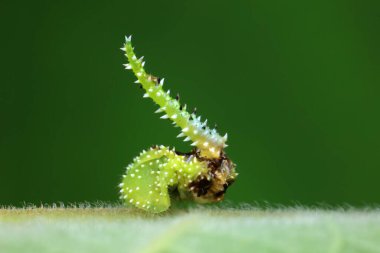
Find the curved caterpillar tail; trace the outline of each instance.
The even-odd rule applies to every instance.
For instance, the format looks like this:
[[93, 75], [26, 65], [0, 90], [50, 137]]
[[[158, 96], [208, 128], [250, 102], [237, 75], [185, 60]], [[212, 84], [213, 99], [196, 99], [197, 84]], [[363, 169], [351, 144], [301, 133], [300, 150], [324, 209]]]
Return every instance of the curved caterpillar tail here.
[[144, 67], [145, 63], [142, 57], [138, 59], [134, 52], [131, 41], [131, 36], [127, 37], [126, 38], [124, 46], [121, 48], [130, 62], [124, 65], [126, 69], [131, 69], [137, 77], [136, 83], [140, 83], [146, 92], [143, 97], [150, 97], [153, 101], [159, 105], [159, 109], [155, 112], [159, 113], [163, 111], [164, 115], [160, 117], [163, 119], [169, 119], [173, 121], [175, 125], [179, 126], [182, 130], [178, 137], [186, 137], [184, 141], [192, 141], [191, 145], [197, 147], [203, 157], [214, 158], [220, 157], [222, 151], [226, 146], [227, 134], [220, 136], [215, 129], [210, 129], [207, 125], [207, 120], [201, 123], [201, 116], [196, 117], [195, 113], [190, 114], [186, 110], [186, 108], [180, 105], [178, 96], [176, 99], [170, 96], [170, 91], [165, 92], [163, 88], [164, 80], [146, 73]]
[[190, 114], [180, 105], [178, 94], [175, 100], [163, 88], [164, 79], [157, 78], [145, 72], [143, 58], [138, 59], [134, 53], [130, 37], [126, 37], [126, 42], [122, 48], [130, 63], [124, 64], [126, 69], [132, 69], [137, 78], [136, 83], [140, 83], [146, 92], [143, 96], [152, 98], [159, 106], [157, 113], [162, 112], [166, 113], [160, 118], [165, 119], [169, 118], [183, 130], [177, 137], [186, 137], [185, 141], [192, 140], [192, 145], [196, 147], [191, 153], [181, 153], [163, 146], [155, 146], [146, 151], [141, 152], [128, 167], [120, 187], [121, 198], [126, 202], [146, 211], [157, 213], [167, 210], [170, 205], [170, 194], [177, 194], [180, 199], [189, 199], [201, 203], [216, 202], [222, 200], [227, 189], [235, 180], [237, 174], [235, 170], [236, 165], [230, 160], [224, 152], [226, 146], [227, 134], [222, 138], [214, 129], [210, 129], [206, 126], [207, 120], [201, 124], [200, 117], [196, 118], [195, 113]]

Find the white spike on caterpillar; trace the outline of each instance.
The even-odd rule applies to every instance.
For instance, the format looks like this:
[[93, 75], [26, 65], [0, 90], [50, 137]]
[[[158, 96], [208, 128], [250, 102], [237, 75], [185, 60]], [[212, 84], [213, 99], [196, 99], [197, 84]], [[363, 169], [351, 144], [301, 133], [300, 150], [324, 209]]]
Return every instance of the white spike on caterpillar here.
[[191, 146], [197, 146], [198, 142], [196, 141], [192, 143], [191, 142]]
[[181, 133], [177, 135], [177, 138], [184, 137], [185, 135], [182, 131]]
[[190, 114], [186, 109], [186, 103], [183, 107], [179, 102], [180, 98], [178, 94], [174, 99], [170, 95], [170, 90], [164, 91], [163, 87], [164, 79], [145, 73], [143, 57], [137, 58], [131, 43], [131, 36], [126, 36], [123, 50], [129, 61], [124, 67], [132, 70], [137, 78], [136, 82], [146, 91], [142, 97], [150, 97], [159, 107], [154, 113], [165, 113], [159, 118], [172, 120], [175, 127], [180, 127], [181, 131], [177, 138], [186, 137], [184, 141], [192, 141], [191, 146], [197, 147], [188, 153], [176, 152], [174, 146], [172, 150], [161, 145], [152, 147], [147, 151], [143, 150], [138, 157], [133, 159], [133, 163], [126, 168], [127, 173], [123, 177], [123, 181], [119, 186], [123, 199], [139, 208], [152, 212], [159, 212], [167, 210], [170, 205], [170, 200], [168, 192], [168, 188], [178, 191], [180, 199], [192, 199], [200, 203], [221, 201], [227, 188], [236, 178], [235, 165], [226, 155], [223, 150], [226, 146], [227, 134], [222, 137], [217, 133], [216, 129], [210, 129], [207, 125], [207, 119], [201, 123], [201, 117], [196, 115], [196, 109]]
[[125, 36], [125, 39], [126, 43], [129, 42], [131, 42], [132, 35], [128, 36], [130, 37]]
[[124, 69], [132, 69], [131, 65], [129, 64], [124, 64], [122, 65], [126, 68]]
[[162, 108], [158, 108], [155, 112], [156, 113], [160, 113], [164, 111]]

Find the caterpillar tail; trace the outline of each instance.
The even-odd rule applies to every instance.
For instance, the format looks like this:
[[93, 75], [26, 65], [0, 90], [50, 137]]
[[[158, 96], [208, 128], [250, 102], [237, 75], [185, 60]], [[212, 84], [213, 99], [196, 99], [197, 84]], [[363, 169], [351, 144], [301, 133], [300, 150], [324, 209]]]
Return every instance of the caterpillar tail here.
[[158, 78], [146, 72], [144, 68], [145, 62], [143, 61], [143, 57], [139, 58], [135, 55], [131, 40], [131, 36], [126, 37], [124, 46], [120, 49], [124, 51], [129, 63], [123, 65], [127, 69], [131, 69], [137, 78], [136, 83], [140, 84], [145, 91], [144, 97], [150, 97], [159, 107], [156, 113], [165, 113], [160, 117], [163, 119], [169, 119], [173, 121], [175, 125], [181, 128], [181, 133], [176, 137], [185, 137], [185, 141], [192, 141], [191, 145], [197, 147], [200, 152], [200, 155], [206, 158], [219, 158], [222, 153], [223, 149], [227, 147], [227, 133], [223, 137], [214, 129], [210, 129], [207, 125], [207, 120], [201, 123], [201, 116], [197, 117], [195, 113], [190, 113], [186, 111], [186, 106], [182, 106], [179, 102], [179, 98], [172, 98], [170, 95], [170, 90], [165, 91], [163, 87], [164, 83], [164, 79]]

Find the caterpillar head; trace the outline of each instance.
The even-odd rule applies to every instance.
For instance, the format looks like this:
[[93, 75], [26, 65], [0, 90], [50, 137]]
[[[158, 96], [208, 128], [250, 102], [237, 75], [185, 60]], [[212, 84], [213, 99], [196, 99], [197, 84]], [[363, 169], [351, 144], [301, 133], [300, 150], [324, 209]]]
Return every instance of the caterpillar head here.
[[[207, 172], [200, 175], [189, 185], [189, 195], [191, 195], [186, 197], [193, 199], [196, 202], [201, 203], [205, 203], [218, 202], [223, 200], [225, 193], [230, 185], [234, 182], [237, 175], [239, 175], [235, 171], [236, 166], [223, 152], [220, 157], [213, 159], [205, 158], [197, 156], [198, 159], [203, 161], [207, 163], [208, 168]], [[195, 154], [199, 156], [199, 153]]]

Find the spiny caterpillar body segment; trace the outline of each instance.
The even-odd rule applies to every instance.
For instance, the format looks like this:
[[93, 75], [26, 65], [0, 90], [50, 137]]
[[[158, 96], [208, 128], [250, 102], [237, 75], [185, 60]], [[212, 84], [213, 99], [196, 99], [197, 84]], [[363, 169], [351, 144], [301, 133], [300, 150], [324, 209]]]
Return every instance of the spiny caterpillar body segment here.
[[177, 137], [185, 137], [185, 141], [192, 141], [193, 150], [188, 153], [181, 153], [163, 146], [153, 146], [149, 150], [141, 152], [128, 167], [120, 187], [121, 198], [137, 207], [147, 211], [157, 213], [167, 210], [170, 205], [170, 197], [176, 195], [181, 199], [190, 199], [200, 203], [216, 202], [222, 200], [227, 189], [234, 181], [237, 175], [235, 171], [235, 165], [226, 155], [224, 151], [226, 147], [227, 133], [223, 137], [214, 129], [210, 129], [207, 125], [207, 120], [201, 123], [201, 116], [196, 117], [195, 111], [191, 114], [186, 111], [186, 106], [181, 106], [178, 94], [175, 99], [170, 96], [170, 91], [165, 92], [163, 88], [164, 80], [146, 73], [144, 69], [145, 62], [142, 57], [138, 59], [135, 54], [131, 42], [131, 36], [128, 36], [122, 49], [129, 62], [123, 66], [133, 71], [137, 78], [136, 82], [146, 91], [143, 97], [149, 97], [160, 107], [155, 113], [165, 113], [160, 118], [173, 120], [173, 124], [181, 128], [181, 132]]

